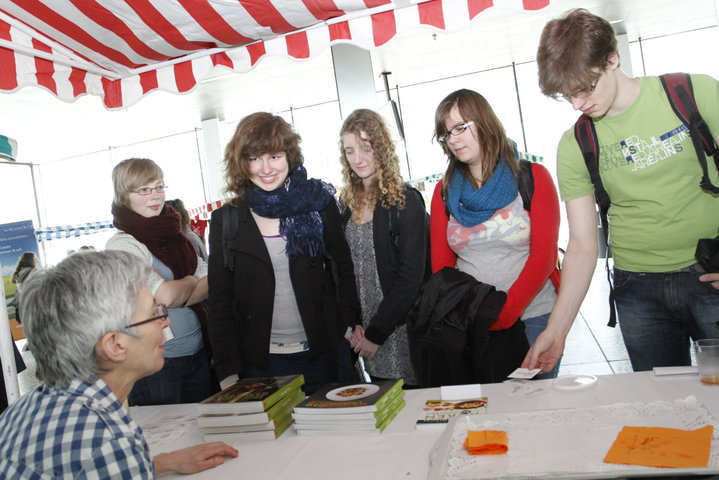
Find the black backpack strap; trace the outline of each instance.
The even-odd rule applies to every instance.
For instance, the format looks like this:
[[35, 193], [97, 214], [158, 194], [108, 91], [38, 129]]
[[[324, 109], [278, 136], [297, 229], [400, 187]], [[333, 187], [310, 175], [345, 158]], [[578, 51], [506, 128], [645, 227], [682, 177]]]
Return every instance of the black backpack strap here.
[[709, 179], [707, 163], [705, 153], [713, 157], [717, 169], [719, 169], [719, 151], [708, 127], [698, 110], [693, 92], [693, 88], [689, 74], [683, 73], [673, 73], [660, 76], [661, 81], [667, 95], [670, 104], [675, 113], [688, 128], [696, 153], [697, 157], [702, 169], [702, 178], [700, 182], [700, 187], [705, 190], [714, 194], [719, 193], [719, 187], [714, 186]]
[[447, 203], [446, 180], [443, 180], [443, 184], [441, 192], [440, 191], [441, 195], [442, 202], [444, 206], [446, 216], [449, 218], [450, 216], [450, 212]]
[[400, 214], [398, 206], [391, 206], [388, 210], [389, 232], [391, 243], [395, 251], [395, 256], [398, 257], [399, 247], [399, 216]]
[[602, 182], [598, 166], [600, 149], [596, 132], [592, 119], [588, 116], [584, 114], [579, 118], [575, 124], [575, 136], [580, 148], [594, 188], [596, 201], [599, 207], [600, 216], [604, 228], [607, 224], [607, 213], [611, 202]]
[[231, 271], [234, 271], [234, 254], [229, 247], [230, 243], [235, 239], [237, 232], [239, 217], [237, 208], [228, 203], [222, 209], [222, 218], [223, 224], [222, 239], [224, 263], [224, 267]]
[[531, 211], [531, 203], [534, 191], [534, 182], [532, 170], [532, 162], [524, 159], [520, 159], [519, 162], [520, 169], [518, 181], [518, 189], [523, 202], [523, 206], [526, 211]]
[[343, 231], [351, 217], [351, 212], [350, 210], [341, 198], [337, 202], [337, 204], [340, 215]]
[[[389, 207], [388, 215], [389, 225], [389, 233], [392, 246], [396, 260], [399, 259], [399, 239], [400, 235], [399, 228], [400, 209], [396, 206]], [[429, 232], [429, 215], [425, 209], [426, 239], [426, 253], [424, 279], [426, 281], [432, 273], [431, 268], [431, 258]], [[405, 196], [413, 194], [417, 195], [424, 204], [424, 198], [421, 192], [407, 183], [405, 183]], [[450, 215], [445, 204], [447, 215]], [[441, 199], [444, 201], [444, 197]]]
[[611, 202], [609, 196], [604, 187], [601, 179], [598, 166], [599, 158], [599, 145], [595, 127], [591, 118], [584, 113], [577, 121], [574, 128], [575, 137], [580, 148], [594, 188], [595, 198], [598, 206], [601, 225], [607, 251], [606, 256], [605, 268], [609, 285], [610, 318], [607, 326], [616, 327], [616, 317], [615, 296], [613, 287], [612, 276], [609, 266], [610, 250], [608, 216], [608, 210]]

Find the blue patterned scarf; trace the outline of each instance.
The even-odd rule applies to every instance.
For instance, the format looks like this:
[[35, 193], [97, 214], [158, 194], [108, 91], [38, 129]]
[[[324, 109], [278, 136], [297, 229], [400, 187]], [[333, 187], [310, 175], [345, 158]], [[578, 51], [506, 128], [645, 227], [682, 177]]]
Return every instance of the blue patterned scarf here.
[[246, 201], [251, 210], [264, 218], [280, 218], [280, 233], [287, 238], [286, 252], [287, 256], [305, 254], [311, 256], [322, 255], [325, 251], [323, 236], [323, 226], [319, 211], [324, 210], [334, 198], [334, 187], [318, 179], [307, 179], [307, 171], [301, 164], [289, 175], [282, 186], [270, 192], [265, 191], [250, 182], [245, 195]]
[[448, 192], [446, 202], [450, 213], [465, 227], [472, 227], [490, 219], [497, 209], [504, 207], [516, 199], [518, 192], [518, 185], [506, 160], [502, 157], [493, 174], [484, 185], [475, 190], [471, 182], [464, 177], [459, 169], [455, 169], [448, 187]]

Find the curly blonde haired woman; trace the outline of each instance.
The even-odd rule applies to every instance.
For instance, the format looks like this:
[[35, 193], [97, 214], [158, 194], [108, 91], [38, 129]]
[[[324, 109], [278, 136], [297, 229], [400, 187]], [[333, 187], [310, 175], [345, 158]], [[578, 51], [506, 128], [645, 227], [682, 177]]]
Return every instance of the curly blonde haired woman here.
[[341, 197], [346, 237], [351, 250], [362, 310], [362, 324], [355, 327], [351, 341], [354, 351], [365, 359], [365, 367], [373, 380], [403, 378], [406, 385], [417, 385], [417, 378], [410, 362], [405, 316], [419, 293], [426, 269], [428, 241], [428, 224], [423, 197], [417, 190], [406, 185], [400, 176], [399, 161], [388, 128], [380, 115], [371, 110], [361, 109], [351, 113], [345, 121], [340, 132], [341, 162], [343, 167], [344, 187]]

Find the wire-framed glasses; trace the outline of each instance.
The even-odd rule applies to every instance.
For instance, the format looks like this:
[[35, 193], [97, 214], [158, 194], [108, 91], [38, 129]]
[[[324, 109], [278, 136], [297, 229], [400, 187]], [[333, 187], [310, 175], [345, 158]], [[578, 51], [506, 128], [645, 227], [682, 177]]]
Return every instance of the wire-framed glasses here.
[[142, 187], [135, 190], [133, 192], [139, 194], [137, 195], [146, 196], [152, 194], [153, 191], [156, 191], [158, 193], [164, 193], [168, 189], [168, 185], [160, 185], [153, 187]]
[[579, 89], [572, 93], [567, 95], [563, 94], [558, 94], [559, 98], [563, 99], [570, 103], [574, 99], [583, 99], [587, 97], [592, 94], [595, 90], [599, 79], [597, 78], [588, 86], [584, 88]]
[[133, 323], [130, 324], [125, 327], [127, 329], [135, 327], [154, 321], [164, 319], [168, 317], [168, 313], [167, 306], [163, 304], [156, 304], [156, 313], [160, 314], [148, 319]]
[[459, 135], [466, 130], [469, 126], [474, 125], [475, 121], [469, 121], [471, 122], [466, 122], [458, 125], [454, 127], [449, 131], [438, 136], [437, 139], [439, 142], [444, 143], [448, 140], [450, 135], [455, 136]]

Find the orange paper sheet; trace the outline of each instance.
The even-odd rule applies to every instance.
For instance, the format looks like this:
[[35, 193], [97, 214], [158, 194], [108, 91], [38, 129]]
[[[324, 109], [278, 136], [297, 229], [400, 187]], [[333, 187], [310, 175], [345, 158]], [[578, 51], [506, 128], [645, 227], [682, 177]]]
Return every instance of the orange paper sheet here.
[[495, 455], [508, 453], [508, 440], [507, 433], [503, 431], [484, 430], [482, 431], [469, 431], [464, 444], [470, 455]]
[[696, 430], [686, 430], [666, 428], [625, 426], [621, 431], [604, 459], [604, 462], [655, 467], [680, 468], [701, 468], [707, 466], [710, 452], [713, 430], [713, 426], [709, 425]]

